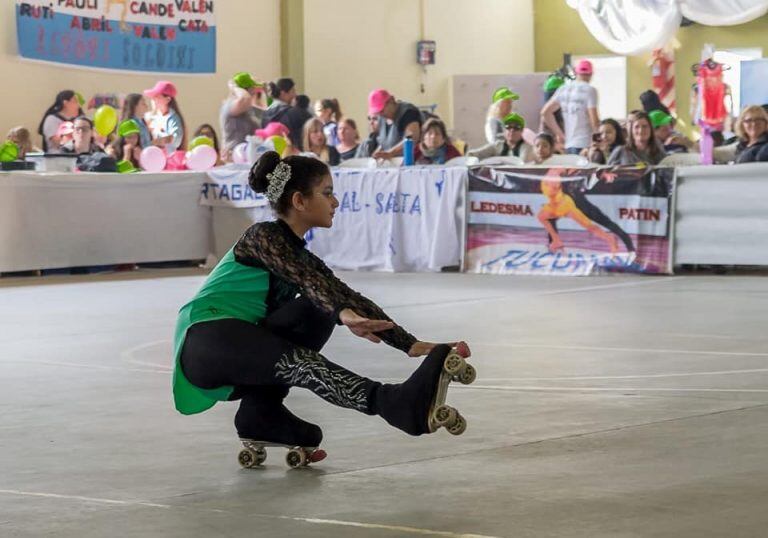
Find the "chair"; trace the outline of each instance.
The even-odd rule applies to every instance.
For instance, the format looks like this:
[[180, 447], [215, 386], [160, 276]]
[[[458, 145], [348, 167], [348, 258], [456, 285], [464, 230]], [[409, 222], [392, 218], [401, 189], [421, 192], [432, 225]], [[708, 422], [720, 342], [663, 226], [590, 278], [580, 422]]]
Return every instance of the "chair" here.
[[716, 163], [721, 164], [726, 164], [730, 162], [735, 161], [736, 157], [736, 148], [739, 142], [735, 142], [735, 143], [727, 145], [714, 148], [714, 159]]
[[480, 160], [476, 157], [470, 156], [458, 156], [446, 161], [445, 166], [471, 166], [479, 164]]
[[702, 164], [701, 159], [702, 158], [700, 153], [677, 153], [666, 156], [659, 164], [661, 166], [693, 166]]
[[376, 168], [377, 164], [375, 159], [371, 158], [353, 158], [341, 162], [337, 167], [344, 168]]
[[579, 155], [569, 154], [554, 154], [541, 164], [549, 166], [553, 165], [574, 166], [587, 166], [590, 164], [588, 159]]
[[481, 160], [479, 164], [486, 165], [501, 165], [520, 166], [524, 164], [522, 159], [518, 157], [514, 156], [497, 156], [495, 157], [491, 157]]

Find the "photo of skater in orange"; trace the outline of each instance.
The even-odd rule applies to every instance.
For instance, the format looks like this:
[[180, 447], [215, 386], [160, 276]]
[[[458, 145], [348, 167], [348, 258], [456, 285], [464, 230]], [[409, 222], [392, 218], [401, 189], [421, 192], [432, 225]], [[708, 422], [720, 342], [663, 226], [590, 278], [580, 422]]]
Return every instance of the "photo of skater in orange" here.
[[587, 217], [576, 205], [572, 197], [563, 192], [560, 176], [560, 171], [551, 169], [541, 182], [541, 190], [548, 202], [542, 205], [537, 217], [548, 233], [551, 240], [549, 247], [550, 252], [555, 253], [564, 249], [564, 245], [557, 230], [552, 221], [565, 217], [569, 217], [579, 224], [592, 234], [607, 242], [612, 254], [616, 254], [618, 250], [618, 242], [615, 236], [601, 228]]

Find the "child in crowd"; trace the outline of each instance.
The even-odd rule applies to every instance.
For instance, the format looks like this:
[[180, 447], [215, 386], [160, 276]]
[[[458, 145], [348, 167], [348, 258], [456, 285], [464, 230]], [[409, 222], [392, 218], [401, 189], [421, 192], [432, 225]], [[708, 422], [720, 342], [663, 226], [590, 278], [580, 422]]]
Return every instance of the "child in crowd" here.
[[541, 164], [548, 159], [554, 154], [555, 141], [552, 135], [548, 133], [539, 133], [535, 139], [534, 144], [534, 155], [536, 164]]
[[221, 158], [219, 140], [215, 130], [213, 126], [207, 123], [199, 126], [195, 131], [193, 135], [193, 139], [199, 136], [203, 136], [209, 138], [213, 141], [213, 146], [217, 153], [218, 157], [216, 165], [217, 166], [223, 165], [224, 163]]
[[114, 157], [116, 161], [130, 161], [134, 167], [138, 168], [140, 163], [140, 156], [142, 151], [141, 136], [141, 130], [139, 125], [133, 118], [120, 123], [117, 131], [118, 137], [105, 149], [106, 153]]
[[15, 143], [19, 149], [19, 153], [17, 158], [21, 160], [25, 159], [27, 153], [39, 152], [43, 151], [39, 148], [33, 146], [31, 139], [31, 135], [28, 129], [22, 126], [18, 126], [9, 131], [7, 137], [8, 140]]

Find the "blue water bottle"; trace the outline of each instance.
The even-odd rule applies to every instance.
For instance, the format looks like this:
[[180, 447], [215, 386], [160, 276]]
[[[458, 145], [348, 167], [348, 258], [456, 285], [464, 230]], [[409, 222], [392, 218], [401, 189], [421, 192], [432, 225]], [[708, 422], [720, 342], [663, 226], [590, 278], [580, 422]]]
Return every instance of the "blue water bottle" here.
[[414, 144], [411, 135], [406, 136], [403, 146], [403, 166], [410, 166], [414, 165]]

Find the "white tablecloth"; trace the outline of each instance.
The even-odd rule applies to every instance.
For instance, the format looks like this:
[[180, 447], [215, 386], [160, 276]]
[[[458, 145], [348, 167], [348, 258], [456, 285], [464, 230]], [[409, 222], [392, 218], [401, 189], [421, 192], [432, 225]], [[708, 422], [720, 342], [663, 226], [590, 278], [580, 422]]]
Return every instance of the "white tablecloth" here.
[[205, 178], [204, 174], [193, 172], [150, 174], [56, 173], [11, 172], [0, 174], [0, 272], [123, 263], [203, 259], [211, 252], [211, 209], [198, 204], [201, 185]]

